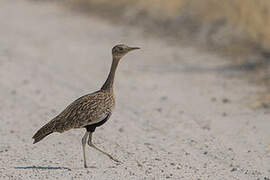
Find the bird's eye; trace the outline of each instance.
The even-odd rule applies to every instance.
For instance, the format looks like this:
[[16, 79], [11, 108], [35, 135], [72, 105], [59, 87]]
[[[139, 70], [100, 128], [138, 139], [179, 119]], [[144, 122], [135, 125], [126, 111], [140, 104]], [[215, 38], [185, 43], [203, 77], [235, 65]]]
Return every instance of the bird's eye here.
[[118, 48], [119, 51], [123, 51], [123, 48], [121, 47]]

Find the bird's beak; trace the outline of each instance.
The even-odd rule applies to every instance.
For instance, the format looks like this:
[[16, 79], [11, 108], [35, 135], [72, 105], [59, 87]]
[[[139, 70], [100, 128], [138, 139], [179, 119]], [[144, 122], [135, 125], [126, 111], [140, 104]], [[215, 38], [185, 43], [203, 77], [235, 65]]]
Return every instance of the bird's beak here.
[[129, 51], [136, 50], [137, 49], [141, 49], [138, 47], [129, 47]]

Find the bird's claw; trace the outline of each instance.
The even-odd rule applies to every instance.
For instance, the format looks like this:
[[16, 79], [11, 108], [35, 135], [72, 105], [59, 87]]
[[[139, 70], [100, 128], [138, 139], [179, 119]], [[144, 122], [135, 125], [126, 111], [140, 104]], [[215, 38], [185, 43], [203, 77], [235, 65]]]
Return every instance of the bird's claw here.
[[108, 155], [110, 159], [118, 163], [123, 163], [121, 161], [117, 159], [110, 155]]
[[98, 168], [95, 166], [90, 166], [84, 165], [84, 168]]

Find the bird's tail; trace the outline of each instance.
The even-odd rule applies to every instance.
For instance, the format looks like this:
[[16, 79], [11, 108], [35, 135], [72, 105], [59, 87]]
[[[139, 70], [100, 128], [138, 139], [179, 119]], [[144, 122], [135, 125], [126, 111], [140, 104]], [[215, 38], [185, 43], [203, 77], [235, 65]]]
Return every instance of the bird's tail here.
[[34, 139], [33, 145], [34, 144], [38, 142], [50, 134], [54, 132], [54, 123], [52, 122], [50, 122], [48, 123], [38, 130], [32, 138]]

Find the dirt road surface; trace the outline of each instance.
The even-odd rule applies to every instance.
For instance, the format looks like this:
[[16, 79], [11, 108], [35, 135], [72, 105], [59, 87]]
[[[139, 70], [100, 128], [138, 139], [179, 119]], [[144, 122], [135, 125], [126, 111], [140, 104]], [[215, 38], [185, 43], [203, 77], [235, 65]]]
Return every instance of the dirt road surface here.
[[[196, 50], [190, 47], [175, 47], [156, 39], [145, 37], [139, 31], [125, 27], [119, 27], [101, 19], [69, 10], [51, 2], [40, 2], [21, 0], [0, 0], [0, 151], [0, 179], [151, 179], [185, 179], [189, 180], [208, 179], [255, 179], [266, 180], [270, 178], [270, 121], [269, 114], [260, 110], [252, 110], [248, 107], [251, 95], [261, 90], [242, 79], [241, 74], [230, 69], [228, 61], [224, 58]], [[130, 53], [121, 62], [116, 75], [115, 93], [116, 97], [116, 109], [110, 120], [95, 132], [93, 139], [95, 144], [109, 152], [122, 161], [122, 164], [116, 164], [102, 154], [90, 148], [87, 149], [88, 163], [96, 168], [83, 169], [81, 139], [84, 133], [84, 129], [72, 130], [61, 134], [55, 133], [33, 146], [31, 138], [35, 131], [55, 116], [76, 98], [96, 90], [101, 86], [107, 76], [111, 61], [111, 47], [118, 43], [124, 43], [141, 47], [140, 51]]]

